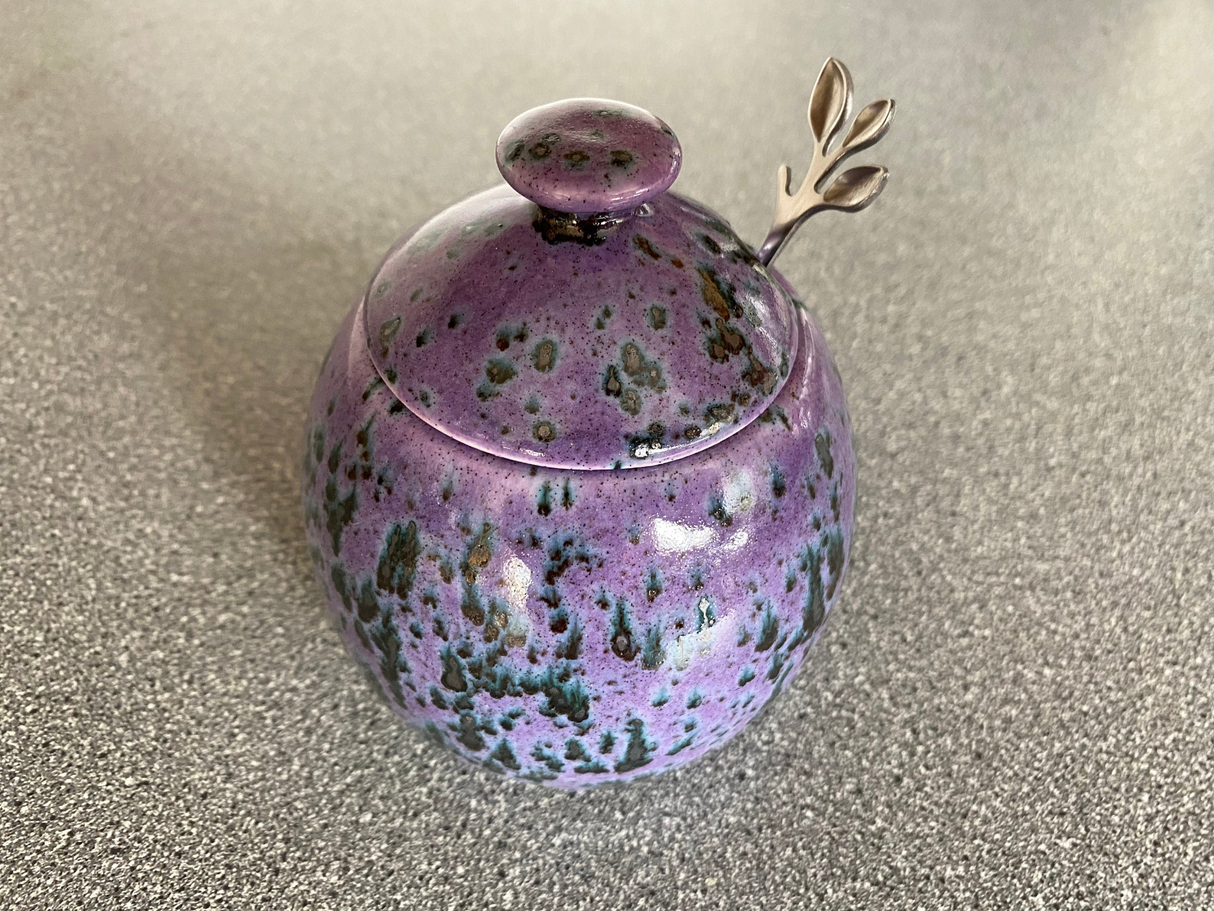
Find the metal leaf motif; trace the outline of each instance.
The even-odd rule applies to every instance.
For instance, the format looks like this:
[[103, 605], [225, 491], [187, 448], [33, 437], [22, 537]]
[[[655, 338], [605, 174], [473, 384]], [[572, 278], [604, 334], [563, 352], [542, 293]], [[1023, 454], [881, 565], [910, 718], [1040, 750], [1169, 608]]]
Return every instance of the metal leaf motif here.
[[849, 113], [852, 91], [852, 80], [847, 68], [839, 61], [832, 57], [826, 61], [819, 76], [812, 95], [808, 113], [809, 124], [819, 143], [825, 146], [838, 131]]
[[894, 101], [887, 99], [882, 99], [869, 104], [858, 114], [843, 143], [843, 147], [850, 152], [859, 151], [869, 147], [880, 140], [891, 124], [894, 111]]
[[[810, 165], [798, 190], [792, 191], [790, 169], [784, 164], [778, 169], [775, 214], [772, 226], [756, 253], [759, 263], [770, 264], [788, 239], [809, 216], [825, 210], [856, 212], [871, 204], [884, 187], [888, 174], [885, 168], [873, 166], [853, 168], [834, 178], [843, 162], [855, 153], [876, 143], [888, 130], [894, 110], [893, 100], [876, 101], [864, 108], [849, 129], [843, 142], [833, 143], [847, 121], [851, 106], [852, 82], [847, 68], [833, 57], [827, 59], [814, 86], [807, 117], [815, 138]], [[821, 189], [830, 181], [829, 189]]]
[[888, 173], [884, 167], [874, 166], [863, 166], [850, 169], [839, 176], [825, 192], [823, 198], [827, 205], [855, 212], [871, 203], [883, 189]]

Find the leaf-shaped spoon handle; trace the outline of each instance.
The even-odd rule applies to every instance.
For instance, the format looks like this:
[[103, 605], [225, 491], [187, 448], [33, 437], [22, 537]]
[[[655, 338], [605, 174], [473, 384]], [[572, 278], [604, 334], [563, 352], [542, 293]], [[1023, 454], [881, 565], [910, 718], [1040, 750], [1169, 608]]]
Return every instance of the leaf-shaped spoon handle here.
[[815, 139], [811, 164], [802, 185], [795, 195], [790, 192], [790, 170], [783, 164], [778, 171], [778, 190], [774, 223], [758, 252], [759, 261], [769, 264], [803, 221], [811, 215], [829, 209], [851, 212], [861, 211], [875, 200], [886, 183], [888, 172], [884, 167], [864, 166], [850, 169], [842, 174], [825, 190], [820, 189], [841, 163], [853, 154], [871, 146], [881, 139], [890, 126], [894, 112], [894, 101], [885, 99], [870, 103], [858, 114], [842, 142], [832, 150], [828, 148], [845, 124], [851, 108], [852, 80], [847, 68], [833, 57], [826, 61], [815, 85], [808, 111], [808, 120]]

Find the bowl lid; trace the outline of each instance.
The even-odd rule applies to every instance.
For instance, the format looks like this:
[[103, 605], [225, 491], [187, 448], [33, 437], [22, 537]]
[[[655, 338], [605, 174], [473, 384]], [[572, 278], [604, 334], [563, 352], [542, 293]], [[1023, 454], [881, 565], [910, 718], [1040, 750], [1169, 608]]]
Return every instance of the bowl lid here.
[[782, 387], [797, 348], [793, 298], [716, 213], [673, 193], [661, 193], [629, 213], [585, 219], [542, 208], [503, 185], [462, 201], [396, 242], [368, 287], [363, 328], [379, 377], [407, 409], [433, 427], [480, 450], [534, 465], [580, 469], [611, 469], [667, 462], [706, 448], [740, 430], [761, 414]]

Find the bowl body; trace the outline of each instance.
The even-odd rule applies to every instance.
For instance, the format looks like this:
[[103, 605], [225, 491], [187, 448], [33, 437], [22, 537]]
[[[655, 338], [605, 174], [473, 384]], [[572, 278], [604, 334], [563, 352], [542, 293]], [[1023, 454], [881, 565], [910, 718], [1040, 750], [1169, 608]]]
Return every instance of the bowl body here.
[[614, 470], [579, 470], [527, 464], [487, 453], [451, 438], [415, 416], [386, 387], [369, 356], [362, 299], [348, 312], [322, 368], [311, 403], [304, 462], [303, 499], [311, 556], [347, 645], [400, 716], [468, 760], [508, 775], [571, 789], [655, 773], [697, 758], [735, 735], [795, 674], [837, 598], [847, 562], [853, 524], [855, 484], [851, 429], [839, 377], [818, 326], [801, 304], [795, 303], [796, 355], [783, 388], [759, 418], [711, 447], [663, 464]]

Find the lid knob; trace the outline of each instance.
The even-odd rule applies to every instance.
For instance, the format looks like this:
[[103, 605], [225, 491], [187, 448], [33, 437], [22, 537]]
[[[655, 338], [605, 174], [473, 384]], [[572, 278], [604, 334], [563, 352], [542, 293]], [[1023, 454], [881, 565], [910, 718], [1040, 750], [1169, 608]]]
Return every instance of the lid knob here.
[[664, 122], [641, 108], [615, 101], [585, 98], [564, 100], [535, 108], [516, 117], [503, 131], [496, 146], [496, 159], [501, 174], [514, 190], [539, 205], [552, 210], [579, 215], [620, 212], [632, 209], [661, 194], [673, 184], [681, 164], [681, 147], [672, 130]]

